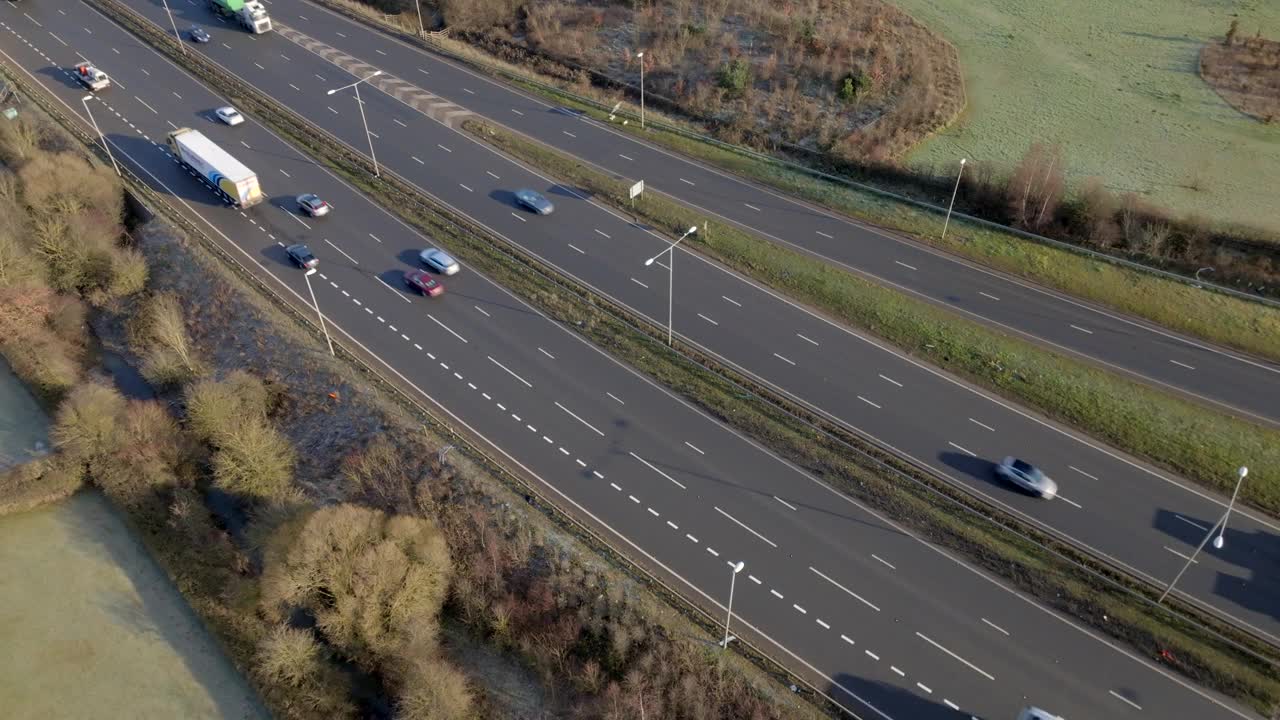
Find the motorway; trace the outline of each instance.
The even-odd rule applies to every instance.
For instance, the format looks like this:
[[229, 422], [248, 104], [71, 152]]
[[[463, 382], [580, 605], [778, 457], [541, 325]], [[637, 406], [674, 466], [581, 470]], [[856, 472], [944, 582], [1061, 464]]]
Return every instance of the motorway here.
[[[1225, 507], [1226, 501], [905, 356], [872, 337], [834, 323], [695, 254], [679, 252], [675, 292], [675, 330], [685, 340], [844, 425], [873, 438], [1027, 520], [1072, 539], [1156, 582], [1172, 579]], [[367, 140], [352, 95], [327, 96], [326, 90], [354, 81], [344, 68], [367, 75], [375, 66], [385, 71], [362, 96], [381, 162], [431, 194], [590, 287], [663, 326], [667, 321], [668, 269], [665, 259], [646, 268], [643, 262], [671, 242], [480, 144], [455, 126], [486, 96], [501, 91], [498, 85], [301, 0], [270, 0], [277, 32], [255, 37], [219, 22], [195, 0], [181, 0], [173, 9], [180, 27], [201, 23], [215, 36], [212, 43], [187, 48], [202, 53], [353, 146], [364, 150]], [[1250, 511], [1236, 511], [1224, 549], [1209, 548], [1180, 581], [1177, 591], [1184, 597], [1210, 606], [1280, 644], [1280, 523]], [[1049, 503], [1026, 497], [994, 481], [992, 463], [1015, 453], [1041, 466], [1061, 486], [1060, 498]], [[512, 106], [501, 121], [543, 115], [551, 122], [574, 122], [571, 141], [596, 127], [504, 90]], [[515, 210], [510, 193], [521, 186], [543, 190], [558, 206], [553, 216], [537, 217]], [[127, 0], [164, 30], [169, 27], [163, 8], [152, 0]], [[1257, 387], [1259, 397], [1280, 386], [1272, 380]], [[363, 60], [338, 48], [363, 48]], [[629, 154], [622, 137], [605, 134]], [[1011, 304], [1032, 306], [1030, 296]]]
[[[434, 300], [411, 295], [397, 282], [420, 248], [430, 243], [252, 120], [234, 129], [214, 123], [209, 111], [226, 102], [100, 14], [75, 0], [48, 0], [37, 6], [0, 3], [0, 58], [43, 86], [88, 127], [83, 93], [68, 68], [88, 56], [110, 72], [115, 86], [87, 102], [117, 158], [300, 307], [309, 306], [304, 278], [284, 258], [283, 245], [306, 241], [322, 260], [314, 287], [327, 320], [343, 342], [360, 346], [395, 377], [600, 527], [710, 607], [722, 605], [732, 561], [745, 561], [734, 602], [734, 627], [815, 681], [857, 718], [981, 718], [1007, 720], [1029, 700], [1072, 718], [1153, 717], [1244, 718], [1253, 716], [1078, 627], [860, 506], [699, 412], [593, 347], [469, 268], [446, 280], [447, 294]], [[246, 211], [230, 208], [170, 155], [162, 139], [178, 125], [198, 128], [258, 172], [269, 200]], [[291, 199], [301, 192], [318, 192], [336, 208], [329, 218], [299, 217]], [[507, 171], [495, 154], [469, 169], [481, 173]], [[332, 69], [323, 81], [307, 83], [318, 90], [350, 81]], [[215, 42], [236, 37], [215, 26]]]

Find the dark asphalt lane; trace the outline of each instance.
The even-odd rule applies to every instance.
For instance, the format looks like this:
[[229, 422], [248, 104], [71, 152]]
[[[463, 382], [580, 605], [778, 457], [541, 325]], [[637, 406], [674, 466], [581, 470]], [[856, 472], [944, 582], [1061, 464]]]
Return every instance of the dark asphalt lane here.
[[[231, 129], [208, 120], [207, 111], [225, 102], [95, 12], [72, 0], [49, 0], [34, 11], [0, 4], [0, 51], [61, 100], [68, 112], [83, 117], [82, 92], [65, 72], [81, 55], [102, 60], [117, 85], [89, 103], [115, 154], [303, 308], [309, 303], [303, 276], [283, 258], [282, 245], [305, 240], [322, 260], [313, 284], [332, 331], [369, 351], [391, 372], [571, 503], [713, 606], [723, 601], [729, 561], [746, 561], [735, 599], [735, 627], [748, 627], [763, 646], [833, 684], [826, 689], [860, 718], [1009, 717], [1030, 697], [1071, 717], [1129, 717], [1141, 713], [1193, 712], [1195, 717], [1249, 717], [1015, 594], [827, 488], [689, 407], [553, 323], [470, 269], [446, 280], [446, 296], [430, 300], [410, 295], [395, 280], [427, 242], [253, 121]], [[270, 200], [245, 212], [227, 207], [164, 150], [162, 136], [177, 124], [197, 127], [258, 172]], [[332, 216], [315, 220], [298, 216], [289, 201], [303, 191], [317, 192], [334, 204]]]
[[[1173, 577], [1200, 540], [1196, 528], [1210, 526], [1223, 513], [1226, 501], [903, 356], [878, 341], [828, 321], [696, 255], [678, 252], [674, 328], [687, 340], [842, 423], [875, 438], [1045, 528], [1063, 534], [1160, 583]], [[294, 25], [305, 25], [324, 42], [353, 42], [362, 37], [378, 50], [386, 46], [388, 64], [371, 63], [386, 71], [362, 95], [381, 162], [436, 196], [589, 285], [660, 324], [667, 322], [667, 266], [642, 263], [670, 242], [512, 162], [466, 135], [423, 116], [403, 91], [407, 84], [421, 83], [437, 94], [457, 91], [437, 78], [451, 67], [316, 7], [299, 17], [281, 10], [297, 0], [273, 0], [271, 8], [281, 32], [256, 37], [216, 22], [203, 6], [174, 7], [181, 27], [202, 22], [214, 36], [214, 43], [192, 46], [359, 149], [367, 146], [354, 95], [325, 93], [355, 79], [335, 64], [342, 59], [327, 50], [324, 59], [285, 37]], [[1182, 596], [1213, 607], [1280, 643], [1280, 577], [1273, 571], [1280, 556], [1280, 523], [1245, 510], [1233, 514], [1226, 547], [1203, 554], [1178, 584]], [[993, 481], [992, 466], [1007, 454], [1018, 454], [1042, 466], [1061, 485], [1061, 497], [1049, 503], [1029, 498]], [[538, 218], [513, 207], [510, 192], [526, 185], [543, 191], [558, 205], [555, 214]], [[479, 99], [493, 84], [464, 73], [463, 96]], [[168, 26], [162, 8], [149, 0], [130, 0], [163, 28]], [[389, 64], [393, 46], [408, 54]]]

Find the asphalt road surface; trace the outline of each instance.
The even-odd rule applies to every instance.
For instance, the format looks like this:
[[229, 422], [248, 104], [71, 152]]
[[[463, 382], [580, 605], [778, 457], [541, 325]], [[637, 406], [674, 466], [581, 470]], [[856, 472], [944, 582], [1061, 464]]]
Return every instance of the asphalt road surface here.
[[[210, 118], [221, 99], [101, 15], [74, 0], [50, 0], [37, 7], [0, 4], [0, 59], [21, 68], [83, 120], [89, 106], [119, 161], [129, 166], [301, 307], [309, 304], [304, 277], [284, 258], [283, 245], [306, 241], [321, 259], [313, 287], [332, 330], [346, 342], [359, 344], [410, 387], [610, 532], [615, 541], [658, 566], [709, 605], [725, 602], [731, 562], [745, 561], [734, 599], [734, 627], [821, 683], [852, 715], [863, 718], [1010, 718], [1028, 701], [1073, 718], [1176, 717], [1231, 718], [1251, 715], [1096, 637], [886, 521], [698, 412], [594, 348], [468, 268], [445, 281], [446, 295], [432, 300], [410, 294], [399, 281], [420, 248], [431, 244], [253, 121], [231, 129]], [[227, 207], [163, 147], [166, 133], [179, 126], [196, 127], [258, 172], [269, 200], [245, 211]], [[104, 66], [116, 84], [88, 102], [68, 70], [85, 56]], [[300, 217], [292, 198], [316, 191], [336, 208], [326, 219]], [[307, 83], [324, 102], [323, 88], [350, 81], [331, 69], [329, 77]], [[479, 172], [509, 170], [491, 154], [469, 169]], [[214, 43], [244, 39], [214, 24]]]
[[[1158, 583], [1172, 578], [1225, 508], [1226, 501], [906, 357], [877, 340], [831, 322], [699, 256], [676, 251], [674, 328], [682, 337], [792, 397], [932, 468], [1026, 519], [1072, 539]], [[385, 74], [364, 84], [362, 99], [380, 161], [443, 201], [606, 295], [661, 324], [667, 323], [669, 255], [647, 268], [643, 263], [672, 241], [630, 223], [629, 219], [509, 160], [455, 128], [475, 106], [507, 123], [537, 115], [562, 126], [561, 137], [577, 143], [589, 132], [631, 158], [636, 144], [566, 115], [301, 0], [272, 0], [269, 6], [278, 31], [257, 37], [218, 20], [194, 0], [173, 5], [179, 28], [200, 24], [214, 35], [207, 45], [188, 44], [360, 150], [368, 144], [352, 91], [326, 93], [381, 68]], [[1178, 584], [1178, 592], [1280, 641], [1280, 523], [1248, 511], [1233, 512], [1225, 548], [1204, 553]], [[994, 480], [992, 465], [1011, 453], [1034, 462], [1060, 483], [1061, 497], [1048, 503], [1019, 494]], [[512, 191], [525, 186], [540, 190], [558, 206], [553, 216], [535, 217], [513, 206]], [[127, 0], [162, 28], [170, 27], [162, 7], [156, 0]], [[484, 106], [481, 97], [499, 96], [520, 107]], [[1280, 385], [1264, 377], [1256, 386], [1260, 398]], [[1029, 296], [1007, 304], [1026, 308], [1045, 302]], [[363, 61], [338, 48], [361, 48]], [[950, 262], [948, 272], [961, 273], [964, 266]], [[1237, 374], [1254, 366], [1235, 364]]]

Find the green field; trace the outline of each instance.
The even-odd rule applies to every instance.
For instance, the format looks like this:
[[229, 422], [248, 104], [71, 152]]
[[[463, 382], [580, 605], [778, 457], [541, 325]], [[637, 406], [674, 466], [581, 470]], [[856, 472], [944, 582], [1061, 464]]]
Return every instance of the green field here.
[[1198, 0], [1068, 0], [891, 0], [958, 45], [970, 104], [959, 122], [912, 153], [908, 162], [919, 165], [953, 163], [963, 156], [1004, 167], [1015, 164], [1032, 141], [1061, 143], [1073, 184], [1096, 174], [1118, 193], [1132, 191], [1175, 212], [1280, 229], [1280, 124], [1268, 127], [1235, 111], [1197, 76], [1199, 46], [1225, 33], [1235, 12], [1243, 36], [1251, 36], [1259, 29], [1268, 37], [1280, 36], [1280, 2], [1266, 0], [1208, 3]]

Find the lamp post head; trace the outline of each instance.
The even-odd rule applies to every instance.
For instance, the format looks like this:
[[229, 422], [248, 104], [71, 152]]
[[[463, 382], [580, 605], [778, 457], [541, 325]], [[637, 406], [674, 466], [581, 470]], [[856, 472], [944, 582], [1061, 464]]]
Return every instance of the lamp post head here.
[[336, 91], [337, 93], [337, 89], [331, 89], [327, 91], [327, 95], [333, 95]]
[[641, 51], [636, 54], [637, 59], [638, 58], [642, 58], [644, 56], [644, 52], [642, 51]]
[[966, 163], [967, 161], [967, 158], [962, 158], [960, 162], [960, 163], [963, 167]]
[[379, 70], [377, 70], [368, 77], [375, 77], [381, 75], [383, 71]]
[[735, 575], [743, 570], [745, 566], [745, 562], [741, 561], [732, 566], [733, 572]]
[[1220, 534], [1213, 539], [1213, 546], [1217, 549], [1223, 548], [1224, 544], [1224, 537]]
[[697, 232], [697, 226], [692, 226], [687, 230], [686, 235], [691, 234], [693, 234]]
[[649, 266], [653, 264], [654, 260], [654, 258], [650, 258], [646, 260], [644, 264], [645, 266]]
[[1242, 480], [1247, 476], [1248, 472], [1248, 468], [1245, 466], [1241, 466], [1237, 471], [1238, 477]]
[[317, 272], [317, 268], [309, 268], [304, 274], [305, 277], [309, 277]]

